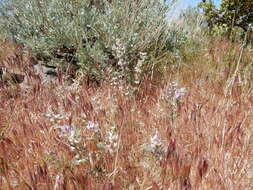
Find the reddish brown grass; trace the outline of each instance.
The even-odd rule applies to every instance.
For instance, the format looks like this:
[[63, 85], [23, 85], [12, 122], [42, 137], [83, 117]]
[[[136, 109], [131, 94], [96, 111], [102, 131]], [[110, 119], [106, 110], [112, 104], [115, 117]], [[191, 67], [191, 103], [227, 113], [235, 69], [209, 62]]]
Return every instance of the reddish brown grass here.
[[[224, 96], [223, 89], [229, 76], [226, 72], [226, 65], [217, 67], [204, 63], [209, 68], [196, 66], [198, 63], [192, 63], [194, 69], [181, 68], [181, 75], [177, 75], [177, 79], [187, 89], [187, 93], [173, 106], [169, 101], [161, 97], [165, 93], [163, 85], [154, 87], [151, 82], [146, 81], [138, 94], [126, 97], [122, 91], [104, 82], [99, 88], [93, 88], [81, 83], [76, 89], [72, 86], [67, 86], [62, 83], [43, 85], [37, 80], [31, 80], [27, 89], [7, 87], [0, 89], [0, 189], [31, 189], [35, 190], [46, 189], [58, 190], [63, 189], [112, 190], [119, 189], [142, 190], [177, 189], [181, 190], [200, 189], [216, 189], [220, 190], [231, 189], [252, 189], [253, 171], [253, 154], [252, 131], [253, 115], [252, 108], [253, 99], [250, 85], [240, 85], [239, 81], [234, 84], [232, 94], [228, 97]], [[143, 145], [149, 142], [155, 129], [158, 131], [164, 148], [164, 153], [160, 159], [150, 152], [143, 150]], [[59, 131], [53, 128], [61, 125], [71, 125], [78, 129], [80, 138], [78, 142], [71, 145], [67, 139], [59, 137]], [[223, 54], [230, 45], [224, 44], [225, 50], [210, 52], [201, 59], [205, 61], [212, 57], [212, 63], [217, 63], [217, 59], [223, 60], [227, 58]], [[108, 130], [118, 135], [115, 141], [116, 145], [110, 151], [105, 148], [101, 148], [101, 144], [109, 145]], [[97, 133], [86, 128], [88, 121], [97, 122], [101, 130]], [[6, 60], [8, 56], [1, 53], [1, 60]], [[61, 116], [59, 119], [55, 118], [57, 114]], [[177, 113], [172, 115], [173, 110]], [[219, 48], [218, 44], [214, 47]]]

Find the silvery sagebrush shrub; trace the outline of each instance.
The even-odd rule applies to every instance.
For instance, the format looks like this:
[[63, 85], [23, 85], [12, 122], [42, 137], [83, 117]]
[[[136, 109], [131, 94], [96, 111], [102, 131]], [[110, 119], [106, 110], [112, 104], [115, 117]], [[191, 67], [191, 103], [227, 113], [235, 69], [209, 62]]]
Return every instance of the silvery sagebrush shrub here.
[[109, 1], [105, 0], [98, 1], [86, 0], [21, 0], [3, 0], [0, 12], [0, 27], [5, 34], [14, 41], [32, 49], [34, 55], [39, 59], [43, 60], [45, 64], [61, 66], [67, 63], [77, 66], [81, 68], [81, 72], [97, 80], [108, 78], [116, 80], [122, 79], [133, 84], [140, 84], [144, 74], [150, 75], [164, 67], [160, 65], [168, 63], [166, 59], [169, 52], [179, 47], [182, 42], [180, 32], [169, 24], [168, 12], [172, 6], [174, 0], [170, 0], [165, 2], [154, 0], [140, 0], [142, 1], [130, 0], [125, 1], [117, 0], [113, 0]]
[[196, 56], [199, 56], [205, 48], [208, 42], [206, 37], [208, 33], [208, 27], [206, 21], [205, 23], [203, 12], [197, 7], [190, 7], [185, 10], [183, 10], [177, 20], [173, 21], [173, 22], [178, 24], [179, 28], [183, 29], [182, 30], [181, 34], [184, 38], [184, 42], [182, 46], [180, 48], [180, 56], [181, 62], [183, 62], [187, 61], [191, 62], [196, 59]]

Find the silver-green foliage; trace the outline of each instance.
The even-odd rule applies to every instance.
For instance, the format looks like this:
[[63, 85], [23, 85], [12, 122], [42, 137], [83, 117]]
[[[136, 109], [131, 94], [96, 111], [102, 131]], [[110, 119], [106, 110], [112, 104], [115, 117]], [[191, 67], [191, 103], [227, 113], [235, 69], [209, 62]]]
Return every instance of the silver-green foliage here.
[[[69, 54], [70, 59], [64, 59], [64, 61], [73, 62], [77, 63], [84, 70], [81, 70], [87, 74], [100, 78], [105, 77], [105, 71], [115, 73], [120, 73], [121, 77], [132, 81], [141, 80], [136, 78], [136, 70], [138, 70], [138, 77], [142, 76], [144, 72], [151, 73], [158, 67], [165, 55], [171, 50], [175, 49], [179, 44], [172, 33], [178, 32], [168, 24], [166, 15], [171, 5], [155, 0], [128, 0], [124, 1], [118, 0], [113, 0], [109, 2], [105, 0], [98, 1], [86, 0], [4, 0], [1, 9], [0, 27], [7, 36], [18, 43], [22, 43], [31, 48], [36, 56], [48, 62], [59, 64], [63, 63], [64, 53]], [[145, 59], [142, 57], [144, 53]], [[59, 54], [63, 55], [59, 57]]]

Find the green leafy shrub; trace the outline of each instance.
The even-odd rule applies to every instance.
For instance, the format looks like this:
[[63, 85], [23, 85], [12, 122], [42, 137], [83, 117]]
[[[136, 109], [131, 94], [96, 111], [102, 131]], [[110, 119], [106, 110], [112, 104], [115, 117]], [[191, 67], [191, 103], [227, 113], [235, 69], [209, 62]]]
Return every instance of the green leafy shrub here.
[[3, 5], [1, 9], [1, 17], [0, 26], [8, 36], [18, 43], [22, 43], [32, 49], [34, 54], [37, 58], [42, 60], [47, 64], [59, 66], [69, 63], [81, 68], [82, 73], [97, 80], [103, 79], [107, 77], [116, 81], [122, 79], [133, 84], [139, 84], [144, 74], [151, 75], [162, 67], [160, 65], [165, 63], [169, 52], [179, 47], [183, 41], [178, 40], [177, 29], [170, 27], [166, 15], [172, 2], [163, 3], [155, 0], [148, 0], [138, 1], [132, 0], [124, 1], [114, 0], [110, 1], [74, 0], [67, 1], [63, 0], [12, 0], [10, 1], [3, 1]]
[[[252, 32], [253, 12], [253, 1], [251, 0], [237, 1], [239, 0], [222, 0], [219, 7], [217, 8], [212, 1], [204, 1], [198, 5], [203, 9], [206, 22], [207, 22], [211, 33], [218, 34], [226, 35], [230, 40], [230, 37], [233, 41], [240, 36], [247, 36], [247, 42], [250, 42], [252, 39], [251, 35], [248, 34]], [[244, 40], [244, 37], [241, 38]]]

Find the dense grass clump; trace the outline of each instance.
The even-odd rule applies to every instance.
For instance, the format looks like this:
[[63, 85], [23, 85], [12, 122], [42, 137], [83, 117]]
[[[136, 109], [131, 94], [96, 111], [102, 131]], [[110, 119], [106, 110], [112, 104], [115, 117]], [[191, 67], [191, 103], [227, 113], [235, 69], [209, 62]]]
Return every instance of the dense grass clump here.
[[[252, 189], [253, 170], [252, 107], [252, 86], [251, 81], [252, 73], [248, 63], [252, 60], [251, 52], [246, 49], [240, 65], [240, 71], [230, 89], [231, 93], [225, 94], [224, 90], [234, 72], [234, 60], [229, 57], [234, 56], [238, 60], [238, 47], [226, 41], [216, 41], [212, 40], [199, 54], [197, 58], [190, 55], [188, 59], [182, 59], [183, 62], [179, 68], [171, 67], [163, 84], [154, 86], [151, 81], [145, 79], [137, 94], [130, 96], [125, 94], [126, 85], [121, 89], [117, 89], [108, 82], [103, 82], [101, 86], [96, 88], [88, 86], [81, 80], [69, 85], [59, 80], [52, 84], [44, 84], [33, 75], [28, 75], [29, 80], [26, 88], [19, 86], [0, 87], [0, 99], [2, 103], [0, 107], [0, 185], [2, 189], [52, 189], [56, 190], [67, 189], [99, 189], [103, 190], [112, 189], [174, 189], [178, 190], [187, 189]], [[1, 60], [10, 70], [13, 65], [8, 65], [8, 58], [18, 56], [18, 49], [11, 46], [4, 42], [1, 54]], [[29, 67], [29, 57], [16, 59], [17, 64]]]

